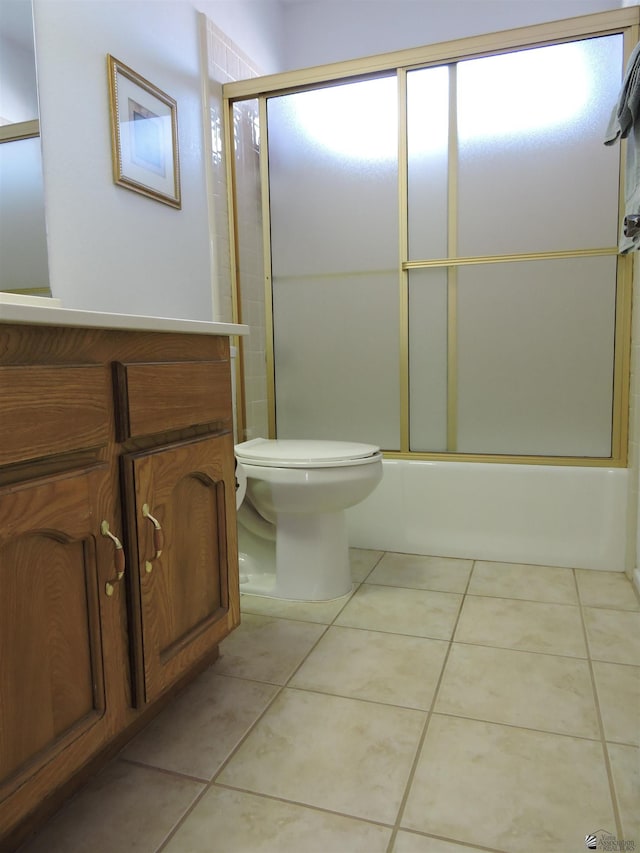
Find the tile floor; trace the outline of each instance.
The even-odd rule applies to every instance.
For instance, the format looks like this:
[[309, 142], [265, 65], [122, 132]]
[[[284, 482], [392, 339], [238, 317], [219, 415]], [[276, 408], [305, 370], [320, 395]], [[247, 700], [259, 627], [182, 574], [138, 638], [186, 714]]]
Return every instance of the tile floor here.
[[598, 849], [640, 851], [640, 605], [629, 581], [618, 574], [353, 550], [354, 589], [351, 596], [331, 603], [301, 604], [242, 596], [243, 625], [222, 644], [220, 660], [191, 685], [25, 847], [22, 853], [317, 853], [466, 853], [476, 850], [522, 853], [585, 851], [587, 833], [596, 834]]

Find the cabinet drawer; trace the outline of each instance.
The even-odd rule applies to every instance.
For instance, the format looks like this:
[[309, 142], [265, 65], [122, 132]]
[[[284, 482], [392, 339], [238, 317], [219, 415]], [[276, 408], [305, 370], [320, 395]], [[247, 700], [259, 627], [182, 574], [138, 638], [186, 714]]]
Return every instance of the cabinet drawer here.
[[115, 363], [117, 409], [118, 440], [185, 428], [194, 425], [232, 419], [230, 363], [226, 361], [217, 361], [142, 363]]
[[0, 366], [0, 397], [3, 411], [0, 421], [0, 465], [46, 457], [70, 451], [105, 445], [109, 437], [109, 404], [108, 371], [97, 365], [43, 366]]

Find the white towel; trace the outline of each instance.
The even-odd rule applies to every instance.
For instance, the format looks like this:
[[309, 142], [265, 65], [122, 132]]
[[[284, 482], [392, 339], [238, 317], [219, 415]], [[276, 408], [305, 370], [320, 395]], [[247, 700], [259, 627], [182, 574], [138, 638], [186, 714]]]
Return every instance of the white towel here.
[[[622, 86], [617, 103], [613, 110], [605, 136], [605, 145], [613, 145], [618, 139], [627, 138], [627, 150], [625, 176], [625, 215], [636, 215], [640, 213], [640, 41], [634, 49], [628, 61]], [[622, 231], [619, 242], [619, 251], [624, 253], [634, 250], [640, 250], [640, 232], [632, 237], [626, 237]]]

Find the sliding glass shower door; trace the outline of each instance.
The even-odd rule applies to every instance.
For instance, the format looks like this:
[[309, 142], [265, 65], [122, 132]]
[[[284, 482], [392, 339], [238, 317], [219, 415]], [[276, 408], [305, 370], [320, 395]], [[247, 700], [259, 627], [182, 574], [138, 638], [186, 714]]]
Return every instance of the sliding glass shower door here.
[[364, 441], [399, 450], [399, 366], [397, 92], [395, 76], [268, 99], [269, 198], [270, 206], [277, 437], [316, 438]]
[[622, 36], [614, 35], [464, 61], [445, 67], [407, 72], [410, 450], [523, 455], [608, 457], [612, 451], [613, 370], [617, 284], [615, 252], [605, 250], [617, 243], [619, 161], [616, 153], [603, 145], [604, 133], [619, 88], [622, 63]]
[[622, 458], [622, 384], [630, 266], [617, 254], [620, 149], [603, 146], [604, 134], [619, 89], [623, 67], [624, 35], [617, 33], [417, 67], [393, 68], [384, 76], [265, 96], [263, 154], [270, 265], [268, 296], [272, 302], [275, 434], [280, 437], [362, 440], [402, 454], [455, 454], [568, 460]]

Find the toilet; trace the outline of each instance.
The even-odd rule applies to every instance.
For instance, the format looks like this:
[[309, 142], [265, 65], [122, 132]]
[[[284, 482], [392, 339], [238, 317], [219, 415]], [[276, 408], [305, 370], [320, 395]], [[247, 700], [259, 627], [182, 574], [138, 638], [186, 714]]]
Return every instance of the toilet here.
[[235, 445], [238, 480], [246, 480], [246, 491], [238, 509], [240, 592], [292, 600], [320, 601], [338, 598], [349, 593], [352, 587], [349, 560], [345, 510], [365, 499], [376, 488], [382, 477], [382, 455], [379, 448], [373, 445], [352, 442], [258, 438]]

